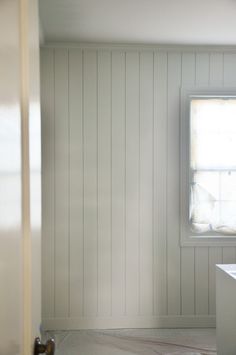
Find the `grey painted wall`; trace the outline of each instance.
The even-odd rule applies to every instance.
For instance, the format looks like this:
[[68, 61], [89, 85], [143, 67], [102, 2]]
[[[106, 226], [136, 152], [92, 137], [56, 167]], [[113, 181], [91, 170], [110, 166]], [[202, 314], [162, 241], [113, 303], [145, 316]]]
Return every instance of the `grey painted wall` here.
[[43, 162], [43, 325], [49, 329], [80, 328], [206, 326], [214, 325], [215, 303], [215, 263], [233, 263], [236, 259], [236, 247], [180, 247], [180, 210], [180, 154], [180, 86], [236, 86], [236, 53], [221, 50], [181, 48], [169, 49], [127, 47], [88, 48], [56, 47], [52, 46], [41, 50]]

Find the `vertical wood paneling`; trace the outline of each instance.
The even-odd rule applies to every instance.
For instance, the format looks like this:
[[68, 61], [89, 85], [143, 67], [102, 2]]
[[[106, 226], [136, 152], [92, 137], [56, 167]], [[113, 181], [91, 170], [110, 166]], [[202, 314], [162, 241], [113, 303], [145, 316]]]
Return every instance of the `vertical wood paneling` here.
[[83, 260], [83, 190], [84, 183], [83, 176], [83, 55], [81, 50], [75, 49], [69, 51], [69, 131], [70, 147], [69, 172], [70, 176], [69, 185], [70, 207], [69, 206], [70, 216], [69, 233], [70, 249], [70, 315], [75, 317], [83, 315], [83, 286]]
[[182, 86], [186, 87], [187, 86], [192, 87], [195, 85], [196, 75], [196, 57], [195, 53], [190, 53], [192, 52], [188, 53], [182, 53], [182, 80], [181, 82]]
[[236, 262], [235, 247], [180, 247], [179, 240], [179, 167], [180, 163], [179, 150], [180, 138], [179, 134], [180, 86], [236, 86], [236, 54], [222, 52], [202, 53], [163, 51], [154, 52], [145, 50], [136, 51], [79, 49], [43, 49], [42, 54], [43, 209], [43, 314], [45, 318], [73, 318], [108, 319], [111, 315], [117, 319], [158, 315], [215, 315], [215, 264]]
[[140, 143], [139, 168], [139, 180], [140, 184], [139, 189], [139, 234], [140, 238], [139, 253], [139, 263], [140, 273], [139, 288], [140, 300], [139, 311], [141, 315], [149, 315], [153, 314], [153, 229], [153, 176], [153, 94], [153, 53], [140, 53], [140, 111], [139, 134]]
[[223, 70], [224, 66], [224, 58], [223, 53], [211, 53], [210, 56], [210, 85], [213, 86], [222, 86], [223, 84], [224, 78], [224, 74]]
[[205, 87], [209, 85], [209, 76], [210, 72], [209, 70], [210, 62], [209, 53], [197, 53], [196, 56], [196, 85]]
[[97, 315], [98, 283], [98, 266], [97, 262], [98, 232], [98, 214], [97, 183], [98, 181], [97, 160], [98, 149], [97, 132], [97, 62], [97, 51], [84, 51], [84, 125], [84, 202], [84, 315], [88, 316]]
[[222, 263], [222, 248], [220, 247], [210, 247], [209, 250], [209, 314], [214, 315], [216, 310], [215, 309], [216, 305], [215, 307], [215, 274], [216, 264], [218, 264]]
[[69, 185], [69, 135], [68, 114], [69, 110], [68, 103], [68, 50], [64, 49], [56, 49], [55, 52], [55, 232], [56, 236], [55, 245], [55, 315], [58, 317], [67, 317], [69, 310], [69, 248], [68, 244], [69, 238], [69, 193], [68, 189]]
[[236, 84], [236, 69], [235, 71], [236, 65], [236, 54], [230, 53], [224, 53], [224, 85], [229, 87], [231, 86], [235, 86]]
[[223, 264], [234, 264], [236, 260], [235, 249], [235, 247], [223, 247], [222, 254], [222, 260]]
[[196, 53], [196, 86], [205, 87], [206, 87], [209, 85], [210, 81], [210, 54], [208, 53]]
[[181, 289], [180, 260], [179, 234], [180, 230], [179, 220], [179, 182], [180, 165], [179, 148], [179, 128], [180, 122], [179, 118], [180, 104], [180, 100], [181, 70], [181, 54], [177, 53], [168, 53], [168, 119], [167, 134], [168, 138], [167, 155], [167, 169], [168, 173], [167, 178], [167, 214], [168, 218], [167, 225], [167, 233], [168, 261], [167, 276], [168, 290], [167, 294], [168, 304], [168, 314], [175, 315], [180, 314], [181, 302]]
[[208, 248], [202, 247], [196, 247], [195, 250], [195, 306], [196, 314], [199, 315], [208, 314], [208, 306], [209, 302], [208, 295], [209, 280], [208, 259]]
[[[209, 248], [197, 247], [195, 249], [195, 308], [196, 314], [207, 314], [209, 309], [209, 262], [208, 258], [209, 252]], [[196, 85], [198, 86], [205, 87], [209, 85], [210, 65], [210, 60], [209, 53], [196, 53]]]
[[155, 250], [154, 258], [156, 270], [155, 277], [155, 297], [154, 308], [155, 314], [162, 315], [167, 315], [167, 110], [167, 88], [168, 90], [167, 75], [168, 71], [167, 64], [167, 53], [163, 52], [164, 53], [155, 53], [154, 60], [154, 111], [156, 140], [155, 144], [156, 152], [155, 187], [155, 204], [156, 202], [155, 229], [157, 235], [155, 235]]
[[98, 315], [111, 315], [111, 52], [99, 52], [98, 55]]
[[[195, 267], [194, 248], [188, 247], [190, 248], [182, 248], [181, 251], [181, 314], [186, 315], [194, 314], [195, 310], [195, 277], [194, 273], [195, 271]], [[195, 53], [182, 53], [182, 86], [189, 86], [193, 87], [195, 84], [196, 64], [195, 59]]]
[[[236, 84], [236, 54], [226, 54], [225, 52], [224, 57], [224, 85], [227, 86], [235, 86]], [[223, 262], [226, 263], [235, 263], [235, 256], [236, 252], [235, 248], [231, 247], [233, 248], [223, 248]]]
[[42, 176], [42, 276], [42, 313], [43, 317], [53, 317], [55, 304], [54, 295], [54, 282], [55, 264], [54, 251], [55, 253], [54, 242], [55, 238], [54, 219], [55, 208], [54, 201], [54, 183], [55, 179], [54, 160], [54, 118], [55, 120], [54, 111], [54, 51], [51, 49], [44, 49], [41, 54], [41, 85], [43, 89], [41, 91], [41, 99], [43, 103], [41, 112], [42, 114]]
[[[224, 53], [224, 75], [223, 73], [224, 86], [229, 87], [235, 87], [236, 83], [236, 54], [230, 53]], [[227, 248], [223, 248], [223, 263], [235, 263], [235, 257], [236, 251], [235, 247], [230, 247], [232, 248], [225, 247]]]
[[125, 54], [121, 52], [114, 52], [112, 55], [112, 191], [111, 195], [112, 203], [112, 282], [112, 315], [117, 316], [124, 315], [125, 311]]
[[[215, 274], [216, 264], [222, 263], [222, 247], [210, 247], [209, 250], [209, 296], [208, 294], [209, 300], [209, 314], [215, 314], [215, 302], [216, 304], [215, 297]], [[223, 86], [223, 53], [210, 53], [210, 73], [209, 82], [210, 86]]]
[[127, 53], [126, 54], [126, 314], [131, 315], [139, 314], [139, 263], [140, 243], [139, 198], [139, 170], [140, 158], [139, 154], [140, 146], [140, 132], [139, 89], [140, 82], [139, 61], [139, 53], [135, 52]]

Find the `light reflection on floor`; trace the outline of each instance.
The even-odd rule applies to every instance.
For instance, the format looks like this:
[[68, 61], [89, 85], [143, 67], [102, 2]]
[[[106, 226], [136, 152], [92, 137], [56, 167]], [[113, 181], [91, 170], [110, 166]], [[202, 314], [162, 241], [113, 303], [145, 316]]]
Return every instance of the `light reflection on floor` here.
[[55, 339], [57, 347], [56, 355], [129, 355], [134, 354], [143, 355], [170, 354], [179, 355], [183, 354], [188, 355], [216, 355], [216, 344], [215, 329], [125, 329], [123, 330], [108, 330], [94, 331], [90, 330], [74, 331], [64, 331], [50, 332], [46, 333], [47, 338], [53, 336]]

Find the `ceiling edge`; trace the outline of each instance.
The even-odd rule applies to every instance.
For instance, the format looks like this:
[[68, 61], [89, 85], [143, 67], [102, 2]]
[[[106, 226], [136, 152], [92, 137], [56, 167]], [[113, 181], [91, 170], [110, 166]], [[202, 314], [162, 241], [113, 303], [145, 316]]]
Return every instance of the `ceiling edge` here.
[[236, 45], [207, 45], [195, 44], [197, 45], [191, 44], [161, 44], [155, 43], [151, 44], [139, 43], [107, 43], [99, 42], [95, 43], [85, 42], [69, 42], [64, 41], [60, 42], [48, 41], [43, 40], [43, 42], [40, 42], [42, 48], [72, 48], [93, 49], [97, 49], [128, 50], [149, 50], [153, 51], [154, 50], [183, 51], [190, 52], [188, 51], [213, 52], [229, 52], [236, 53]]

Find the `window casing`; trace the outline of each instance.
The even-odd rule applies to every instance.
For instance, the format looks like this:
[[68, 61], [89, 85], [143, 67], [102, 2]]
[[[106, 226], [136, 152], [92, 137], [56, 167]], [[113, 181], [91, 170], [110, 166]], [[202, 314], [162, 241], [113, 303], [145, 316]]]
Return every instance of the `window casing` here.
[[183, 89], [181, 107], [181, 245], [236, 245], [236, 89], [210, 89]]

